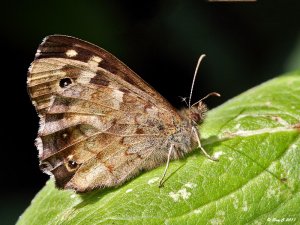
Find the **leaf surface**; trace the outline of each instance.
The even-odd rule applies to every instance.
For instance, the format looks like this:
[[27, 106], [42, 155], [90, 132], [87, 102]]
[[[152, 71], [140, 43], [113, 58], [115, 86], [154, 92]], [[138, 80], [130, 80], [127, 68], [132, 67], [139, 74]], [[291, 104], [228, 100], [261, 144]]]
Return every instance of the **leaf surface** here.
[[94, 191], [86, 194], [76, 194], [71, 191], [56, 190], [53, 180], [49, 180], [43, 189], [36, 195], [31, 204], [20, 218], [17, 224], [85, 224], [179, 224], [264, 224], [281, 220], [286, 224], [300, 224], [300, 194], [299, 190], [300, 170], [300, 141], [299, 137], [300, 119], [300, 72], [295, 72], [274, 79], [252, 89], [238, 96], [209, 112], [207, 118], [200, 128], [202, 137], [202, 144], [209, 153], [219, 158], [219, 162], [214, 162], [205, 157], [200, 151], [196, 150], [184, 159], [171, 162], [168, 171], [167, 179], [163, 188], [158, 188], [159, 179], [163, 172], [165, 166], [146, 172], [117, 188]]

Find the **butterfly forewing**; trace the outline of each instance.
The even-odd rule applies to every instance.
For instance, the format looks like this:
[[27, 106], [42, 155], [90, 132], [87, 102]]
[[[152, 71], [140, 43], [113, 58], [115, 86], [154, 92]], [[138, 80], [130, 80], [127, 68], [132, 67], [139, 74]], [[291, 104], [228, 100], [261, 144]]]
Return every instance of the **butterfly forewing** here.
[[143, 169], [151, 169], [167, 159], [167, 151], [158, 150], [168, 148], [170, 136], [178, 131], [177, 126], [181, 124], [182, 119], [173, 107], [151, 87], [114, 56], [102, 49], [94, 45], [72, 37], [57, 35], [46, 37], [38, 49], [36, 57], [29, 70], [28, 77], [28, 90], [34, 105], [40, 117], [40, 127], [37, 142], [41, 167], [46, 172], [54, 175], [58, 187], [74, 189], [81, 192], [100, 187], [115, 186], [122, 183]]
[[[163, 106], [166, 105], [167, 110], [174, 109], [165, 99], [148, 84], [124, 64], [110, 53], [99, 47], [90, 43], [72, 37], [60, 35], [53, 35], [45, 38], [41, 45], [39, 47], [36, 54], [35, 60], [31, 66], [29, 73], [29, 91], [32, 97], [33, 95], [31, 87], [30, 89], [31, 84], [43, 84], [57, 81], [57, 80], [67, 76], [73, 76], [78, 78], [79, 74], [76, 70], [81, 69], [85, 71], [85, 73], [92, 72], [93, 74], [89, 82], [104, 85], [109, 85], [109, 83], [113, 78], [109, 80], [103, 78], [101, 74], [96, 74], [97, 70], [104, 69], [100, 71], [108, 72], [119, 77], [119, 81], [126, 84], [130, 89], [134, 89], [146, 99], [154, 103], [159, 103]], [[42, 85], [41, 89], [44, 88], [48, 89], [52, 87]]]

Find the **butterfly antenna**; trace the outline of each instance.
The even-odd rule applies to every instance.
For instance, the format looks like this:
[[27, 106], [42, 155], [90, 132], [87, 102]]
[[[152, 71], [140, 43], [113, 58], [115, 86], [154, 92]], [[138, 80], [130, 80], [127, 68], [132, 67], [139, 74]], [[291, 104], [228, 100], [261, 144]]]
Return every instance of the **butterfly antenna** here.
[[192, 83], [190, 92], [188, 106], [190, 110], [191, 107], [191, 100], [194, 87], [195, 80], [197, 75], [200, 64], [202, 60], [202, 59], [207, 55], [203, 54], [199, 57], [197, 64], [197, 66], [196, 66], [194, 74]]
[[215, 96], [219, 97], [222, 96], [218, 93], [216, 92], [212, 92], [210, 93], [196, 102], [191, 106], [193, 106], [199, 103], [200, 102], [201, 102], [211, 96]]

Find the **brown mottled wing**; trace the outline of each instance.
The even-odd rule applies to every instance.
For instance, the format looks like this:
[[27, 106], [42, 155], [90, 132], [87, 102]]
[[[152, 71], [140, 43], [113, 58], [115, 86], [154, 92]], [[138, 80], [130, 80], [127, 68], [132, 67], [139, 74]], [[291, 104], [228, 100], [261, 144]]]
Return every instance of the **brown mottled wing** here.
[[165, 160], [167, 152], [158, 150], [166, 146], [166, 138], [174, 132], [176, 123], [180, 122], [180, 117], [171, 105], [143, 80], [115, 57], [101, 48], [87, 42], [68, 36], [55, 35], [46, 37], [38, 49], [36, 57], [29, 70], [28, 77], [28, 91], [35, 107], [40, 117], [40, 128], [36, 143], [39, 150], [40, 165], [44, 172], [54, 175], [58, 188], [70, 188], [80, 192], [91, 190], [98, 187], [117, 186], [143, 169], [148, 169]]
[[[126, 81], [126, 86], [134, 87], [139, 90], [138, 94], [143, 93], [142, 97], [144, 97], [151, 101], [166, 107], [170, 110], [174, 108], [156, 91], [123, 63], [111, 54], [103, 49], [95, 45], [73, 37], [60, 35], [53, 35], [45, 38], [39, 47], [36, 55], [35, 60], [30, 69], [28, 77], [29, 79], [28, 83], [34, 85], [39, 85], [39, 87], [31, 88], [29, 85], [29, 92], [32, 98], [38, 106], [37, 109], [39, 113], [43, 113], [43, 110], [46, 110], [49, 105], [50, 99], [55, 88], [55, 82], [66, 76], [76, 79], [80, 76], [75, 69], [81, 69], [88, 72], [92, 72], [96, 76], [91, 79], [91, 83], [98, 83], [102, 85], [108, 82], [102, 78], [102, 73], [113, 74], [125, 83]], [[90, 60], [95, 56], [100, 56], [100, 62]], [[43, 96], [34, 96], [35, 92], [43, 94]], [[33, 66], [36, 72], [32, 73]], [[96, 73], [99, 68], [103, 69]], [[67, 55], [68, 51], [70, 56]], [[86, 74], [91, 76], [91, 74]]]

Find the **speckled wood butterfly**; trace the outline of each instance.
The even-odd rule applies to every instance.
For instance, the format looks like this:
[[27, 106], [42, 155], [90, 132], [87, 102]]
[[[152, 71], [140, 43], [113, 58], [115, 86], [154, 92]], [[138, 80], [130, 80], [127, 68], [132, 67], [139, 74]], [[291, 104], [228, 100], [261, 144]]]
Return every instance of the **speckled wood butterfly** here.
[[[73, 189], [77, 192], [84, 192], [99, 188], [117, 186], [144, 170], [149, 170], [169, 161], [180, 158], [198, 146], [205, 152], [200, 143], [200, 135], [196, 127], [203, 119], [207, 109], [201, 100], [186, 109], [178, 111], [154, 89], [114, 56], [103, 49], [92, 44], [73, 37], [58, 35], [53, 35], [45, 38], [39, 47], [34, 60], [29, 69], [28, 76], [28, 91], [40, 118], [40, 126], [36, 143], [39, 152], [40, 166], [43, 172], [54, 176], [58, 188]], [[209, 95], [218, 95], [216, 92]]]

